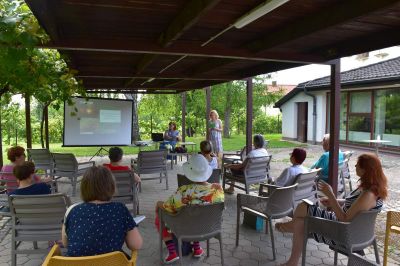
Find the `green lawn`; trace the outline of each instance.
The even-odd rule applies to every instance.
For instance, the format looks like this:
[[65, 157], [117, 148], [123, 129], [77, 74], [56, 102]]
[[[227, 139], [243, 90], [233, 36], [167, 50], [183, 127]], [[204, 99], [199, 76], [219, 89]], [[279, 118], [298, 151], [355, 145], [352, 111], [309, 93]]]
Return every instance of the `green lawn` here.
[[[99, 147], [62, 147], [62, 143], [53, 143], [49, 145], [52, 152], [59, 152], [74, 153], [77, 157], [84, 156], [91, 156], [95, 154]], [[245, 135], [235, 135], [230, 138], [223, 138], [223, 147], [225, 151], [231, 151], [240, 150], [245, 144]], [[295, 147], [300, 144], [281, 140], [281, 134], [269, 134], [264, 136], [269, 140], [269, 144], [268, 148], [278, 148]], [[137, 154], [139, 150], [137, 147], [122, 147], [125, 154]], [[199, 143], [205, 138], [200, 136], [201, 137], [187, 137], [185, 141], [191, 141], [197, 144], [197, 149], [199, 149]], [[9, 145], [3, 144], [3, 159], [6, 164], [7, 160], [6, 150]], [[34, 144], [32, 148], [40, 148], [40, 144]], [[26, 147], [26, 143], [19, 143], [20, 146]], [[105, 149], [109, 149], [106, 146]]]

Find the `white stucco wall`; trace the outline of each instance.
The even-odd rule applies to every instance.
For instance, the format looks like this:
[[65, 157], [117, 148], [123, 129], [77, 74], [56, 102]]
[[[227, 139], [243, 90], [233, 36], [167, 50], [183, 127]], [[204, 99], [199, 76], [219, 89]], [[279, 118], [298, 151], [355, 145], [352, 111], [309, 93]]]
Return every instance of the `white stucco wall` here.
[[[282, 136], [288, 138], [297, 139], [297, 103], [302, 102], [308, 102], [308, 115], [307, 136], [307, 140], [312, 142], [313, 138], [313, 98], [301, 92], [281, 106], [282, 114]], [[325, 133], [326, 117], [326, 92], [315, 92], [314, 95], [316, 96], [317, 106], [316, 141], [320, 142], [322, 138]]]

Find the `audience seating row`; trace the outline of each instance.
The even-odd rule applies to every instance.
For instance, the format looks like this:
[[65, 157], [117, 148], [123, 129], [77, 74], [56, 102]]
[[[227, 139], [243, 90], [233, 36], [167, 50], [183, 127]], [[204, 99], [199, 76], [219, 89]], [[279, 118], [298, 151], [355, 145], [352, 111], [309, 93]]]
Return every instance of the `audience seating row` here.
[[27, 149], [28, 153], [28, 158], [34, 162], [36, 169], [41, 169], [46, 173], [51, 176], [56, 180], [62, 177], [68, 177], [72, 186], [72, 196], [76, 196], [76, 188], [78, 181], [78, 177], [83, 175], [86, 170], [91, 167], [96, 163], [92, 161], [78, 163], [76, 157], [71, 153], [52, 153], [47, 149]]

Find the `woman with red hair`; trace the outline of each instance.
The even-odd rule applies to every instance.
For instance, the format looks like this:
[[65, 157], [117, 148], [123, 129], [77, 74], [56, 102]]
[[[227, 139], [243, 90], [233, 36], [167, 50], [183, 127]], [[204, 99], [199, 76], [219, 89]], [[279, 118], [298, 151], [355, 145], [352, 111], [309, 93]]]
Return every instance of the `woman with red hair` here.
[[[352, 191], [349, 196], [344, 199], [336, 199], [336, 198], [330, 185], [324, 182], [319, 182], [317, 187], [327, 196], [320, 201], [324, 206], [329, 207], [331, 211], [326, 210], [318, 206], [310, 206], [304, 203], [298, 205], [294, 213], [293, 220], [285, 223], [278, 223], [275, 225], [277, 230], [281, 232], [288, 232], [293, 233], [293, 242], [291, 255], [289, 259], [284, 265], [292, 266], [297, 264], [301, 256], [302, 252], [304, 228], [304, 217], [308, 215], [336, 221], [347, 222], [351, 221], [359, 212], [375, 209], [380, 210], [383, 205], [383, 201], [387, 196], [387, 179], [382, 169], [381, 162], [375, 154], [363, 154], [358, 157], [356, 167], [356, 174], [360, 177], [358, 188]], [[314, 233], [314, 239], [319, 242], [323, 242], [329, 245], [332, 241], [324, 238], [320, 235]]]

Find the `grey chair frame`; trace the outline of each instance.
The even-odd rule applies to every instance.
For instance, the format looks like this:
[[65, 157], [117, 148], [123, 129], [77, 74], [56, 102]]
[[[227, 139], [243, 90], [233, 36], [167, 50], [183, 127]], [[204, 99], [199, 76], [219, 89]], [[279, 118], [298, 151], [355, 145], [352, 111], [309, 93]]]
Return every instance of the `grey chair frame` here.
[[[341, 173], [341, 177], [344, 183], [344, 188], [346, 192], [346, 183], [345, 181], [347, 180], [349, 188], [350, 193], [353, 189], [351, 177], [349, 165], [349, 158], [346, 158], [343, 162], [343, 164], [340, 170], [341, 170], [340, 175]], [[347, 196], [347, 191], [346, 194]]]
[[32, 161], [35, 165], [35, 170], [40, 169], [45, 171], [47, 177], [48, 176], [53, 176], [54, 162], [54, 161], [53, 157], [48, 149], [27, 149], [28, 157], [28, 159]]
[[[298, 174], [293, 181], [292, 185], [297, 183], [293, 197], [293, 210], [296, 210], [297, 205], [301, 203], [303, 199], [307, 199], [314, 203], [316, 202], [316, 194], [315, 183], [320, 170], [316, 169], [306, 173]], [[268, 184], [260, 184], [259, 191], [259, 196], [266, 196], [270, 195], [273, 190], [279, 187], [279, 186]], [[264, 188], [268, 188], [268, 192], [264, 192]]]
[[[220, 181], [221, 169], [213, 169], [212, 175], [210, 177], [207, 181], [209, 183], [220, 183]], [[186, 175], [181, 174], [177, 174], [177, 181], [178, 187], [180, 187], [184, 185], [188, 185], [194, 183], [185, 176]]]
[[[226, 153], [224, 152], [222, 156], [222, 164], [229, 163], [240, 163], [244, 161], [244, 158], [246, 154], [246, 146], [245, 146], [240, 150], [236, 151], [235, 153]], [[240, 157], [240, 159], [238, 158], [236, 157]]]
[[276, 258], [275, 244], [273, 231], [272, 220], [282, 218], [287, 216], [293, 212], [293, 197], [297, 184], [285, 187], [278, 187], [272, 191], [269, 197], [265, 197], [243, 194], [237, 194], [237, 211], [236, 234], [236, 246], [238, 246], [239, 242], [240, 216], [241, 212], [245, 211], [262, 218], [268, 222], [265, 225], [265, 232], [268, 233], [268, 224], [270, 229], [273, 258], [274, 261]]
[[379, 264], [377, 264], [366, 259], [358, 255], [353, 253], [349, 257], [347, 266], [379, 266]]
[[[230, 172], [228, 172], [226, 168], [224, 168], [223, 177], [223, 187], [225, 190], [225, 184], [233, 185], [235, 187], [244, 190], [248, 195], [249, 191], [250, 185], [262, 183], [268, 181], [268, 172], [269, 166], [272, 156], [273, 155], [260, 157], [252, 158], [246, 158], [244, 163], [246, 164], [243, 170], [243, 175], [235, 175]], [[238, 182], [244, 185], [244, 187], [237, 185]]]
[[115, 179], [116, 185], [116, 190], [112, 199], [112, 201], [116, 202], [120, 202], [124, 204], [132, 204], [133, 207], [132, 210], [133, 215], [136, 216], [139, 212], [139, 208], [138, 187], [134, 180], [134, 174], [132, 170], [119, 170], [117, 171], [111, 171]]
[[[9, 196], [9, 204], [12, 217], [11, 261], [11, 265], [15, 266], [17, 262], [17, 254], [44, 254], [48, 253], [48, 248], [44, 249], [38, 249], [37, 242], [40, 241], [56, 241], [61, 239], [61, 235], [62, 221], [66, 211], [71, 203], [69, 198], [64, 194], [51, 194], [47, 195], [31, 195], [27, 196], [23, 195], [13, 195]], [[34, 249], [19, 249], [20, 244], [25, 241], [33, 242]]]
[[[158, 213], [160, 222], [159, 232], [160, 238], [159, 246], [160, 250], [160, 261], [163, 262], [163, 249], [162, 232], [166, 226], [171, 230], [178, 240], [178, 249], [180, 260], [180, 264], [183, 265], [182, 249], [181, 249], [183, 241], [202, 241], [207, 240], [207, 256], [209, 256], [209, 239], [214, 238], [218, 239], [220, 244], [221, 260], [221, 265], [224, 265], [222, 234], [222, 220], [223, 218], [224, 202], [215, 203], [204, 205], [188, 205], [183, 207], [175, 214], [170, 213], [159, 207]], [[192, 225], [196, 223], [196, 227]]]
[[6, 193], [2, 193], [4, 194], [0, 194], [0, 214], [1, 220], [3, 220], [2, 224], [0, 228], [0, 243], [2, 242], [11, 230], [11, 225], [10, 227], [11, 219], [11, 213], [9, 209], [8, 196]]
[[56, 180], [62, 177], [68, 177], [72, 186], [72, 196], [76, 196], [76, 187], [78, 182], [78, 177], [83, 175], [86, 171], [88, 169], [95, 165], [95, 161], [90, 161], [78, 163], [76, 157], [71, 153], [51, 153], [54, 160], [54, 170], [53, 175]]
[[[136, 173], [141, 177], [141, 181], [159, 179], [161, 184], [163, 177], [166, 181], [166, 191], [169, 188], [168, 183], [167, 157], [168, 150], [155, 150], [153, 151], [140, 151], [136, 161], [132, 161], [132, 166]], [[141, 174], [159, 174], [159, 177], [142, 177]], [[139, 190], [141, 193], [141, 182], [139, 185]]]
[[[13, 173], [11, 172], [0, 172], [0, 194], [7, 194], [7, 190], [10, 189], [14, 190], [18, 188], [18, 184], [14, 186], [8, 186], [8, 184], [7, 183], [11, 181], [17, 183], [16, 179]], [[14, 176], [15, 180], [11, 180], [4, 178], [3, 179], [3, 175], [10, 175]]]
[[351, 222], [346, 222], [334, 221], [317, 217], [306, 216], [304, 220], [304, 239], [303, 246], [302, 265], [306, 266], [306, 257], [307, 241], [309, 237], [312, 237], [311, 233], [316, 233], [322, 235], [326, 238], [334, 241], [336, 245], [330, 246], [334, 251], [334, 265], [337, 265], [337, 253], [339, 252], [348, 256], [349, 255], [356, 251], [361, 251], [368, 246], [373, 245], [377, 264], [379, 264], [379, 255], [375, 235], [375, 223], [377, 215], [380, 211], [375, 210], [363, 211], [356, 215]]

